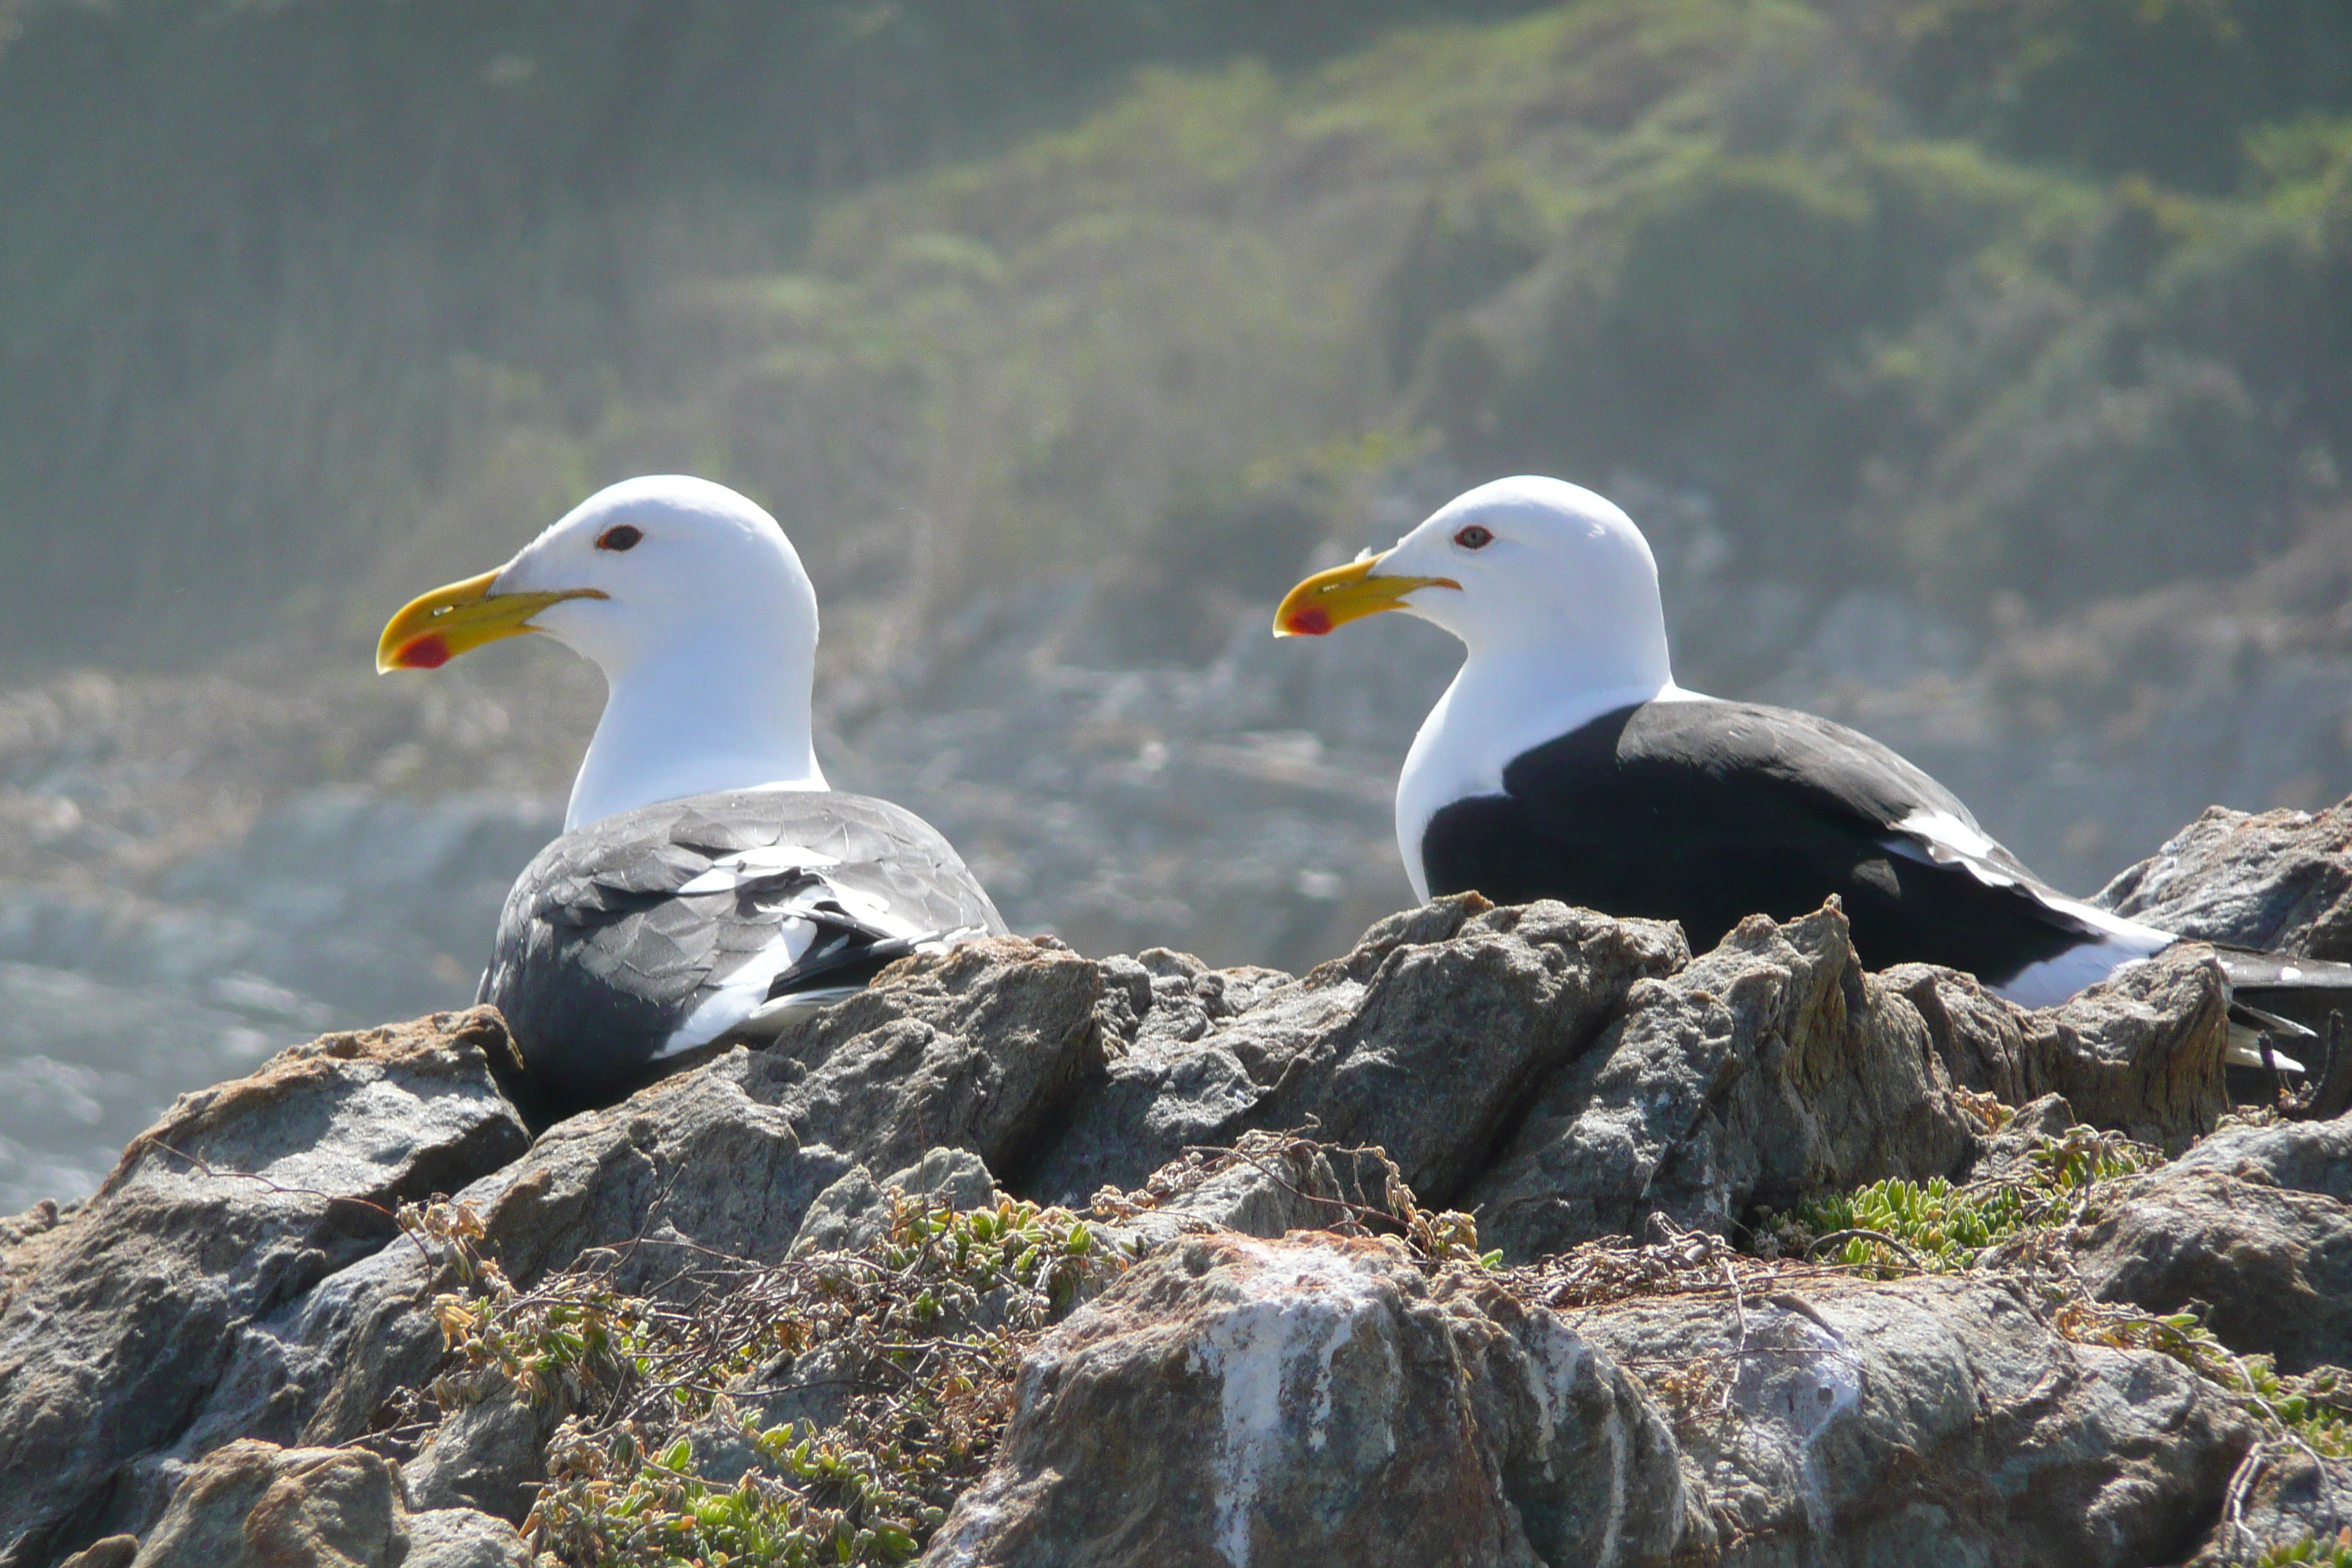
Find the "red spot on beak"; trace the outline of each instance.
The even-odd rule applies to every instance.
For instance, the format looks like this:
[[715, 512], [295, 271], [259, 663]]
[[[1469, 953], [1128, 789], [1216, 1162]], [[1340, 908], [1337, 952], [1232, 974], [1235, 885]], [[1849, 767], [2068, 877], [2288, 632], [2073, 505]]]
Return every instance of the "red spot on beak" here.
[[1309, 607], [1294, 614], [1287, 622], [1287, 628], [1293, 635], [1319, 636], [1328, 634], [1332, 628], [1332, 622], [1328, 611], [1319, 607]]
[[397, 663], [404, 668], [433, 669], [446, 664], [451, 655], [443, 637], [437, 634], [428, 634], [403, 646], [397, 657]]

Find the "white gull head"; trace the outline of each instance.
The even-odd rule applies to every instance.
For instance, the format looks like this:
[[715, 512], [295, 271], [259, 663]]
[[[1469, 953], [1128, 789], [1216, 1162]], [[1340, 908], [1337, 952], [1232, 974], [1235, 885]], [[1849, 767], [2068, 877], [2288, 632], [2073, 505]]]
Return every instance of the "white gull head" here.
[[1383, 552], [1309, 577], [1286, 596], [1276, 617], [1276, 635], [1320, 635], [1347, 621], [1386, 610], [1402, 610], [1453, 633], [1468, 649], [1465, 665], [1422, 726], [1403, 764], [1395, 802], [1398, 844], [1417, 896], [1429, 897], [1418, 847], [1431, 816], [1455, 799], [1501, 792], [1504, 767], [1518, 754], [1615, 709], [1643, 701], [1692, 698], [1674, 684], [1654, 558], [1639, 529], [1621, 509], [1595, 492], [1550, 478], [1519, 475], [1482, 485], [1454, 500]]
[[424, 595], [394, 616], [379, 643], [378, 668], [432, 668], [476, 645], [526, 631], [543, 631], [597, 665], [608, 682], [606, 706], [574, 782], [566, 817], [566, 831], [639, 805], [724, 789], [827, 787], [813, 751], [811, 711], [818, 619], [814, 591], [793, 545], [770, 513], [730, 488], [686, 476], [651, 476], [625, 480], [587, 498], [497, 571]]

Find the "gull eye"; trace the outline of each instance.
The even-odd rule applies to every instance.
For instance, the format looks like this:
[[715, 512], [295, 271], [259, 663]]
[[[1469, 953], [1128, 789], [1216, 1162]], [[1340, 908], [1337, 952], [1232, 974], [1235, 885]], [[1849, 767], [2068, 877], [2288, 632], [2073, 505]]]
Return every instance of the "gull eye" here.
[[597, 549], [619, 552], [626, 552], [639, 543], [644, 534], [637, 526], [623, 523], [608, 529], [599, 535], [595, 542]]
[[1475, 551], [1484, 548], [1493, 542], [1494, 536], [1490, 530], [1482, 525], [1473, 523], [1463, 527], [1453, 535], [1454, 542], [1464, 549]]

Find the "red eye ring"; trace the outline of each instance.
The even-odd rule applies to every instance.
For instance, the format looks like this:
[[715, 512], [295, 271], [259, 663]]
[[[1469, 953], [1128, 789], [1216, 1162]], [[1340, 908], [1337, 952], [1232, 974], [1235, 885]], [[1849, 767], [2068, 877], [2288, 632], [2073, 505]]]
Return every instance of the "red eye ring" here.
[[1494, 536], [1490, 530], [1482, 525], [1474, 523], [1465, 526], [1456, 531], [1453, 537], [1454, 543], [1467, 550], [1481, 550], [1493, 542]]
[[599, 535], [595, 542], [596, 549], [625, 552], [642, 541], [642, 531], [635, 525], [624, 523], [611, 527]]

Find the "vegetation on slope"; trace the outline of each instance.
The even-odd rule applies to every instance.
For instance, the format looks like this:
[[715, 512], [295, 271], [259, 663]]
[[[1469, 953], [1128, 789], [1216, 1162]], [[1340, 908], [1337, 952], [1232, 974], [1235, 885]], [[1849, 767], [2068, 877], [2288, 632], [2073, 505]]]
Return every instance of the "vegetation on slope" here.
[[636, 460], [698, 463], [701, 448], [628, 439], [648, 405], [734, 366], [707, 341], [677, 344], [666, 303], [698, 279], [765, 272], [796, 257], [813, 204], [946, 157], [983, 153], [1108, 98], [1139, 63], [1211, 64], [1244, 52], [1297, 67], [1358, 45], [1385, 25], [1523, 10], [1521, 0], [817, 0], [781, 6], [730, 0], [534, 0], [488, 7], [456, 0], [0, 0], [0, 532], [15, 548], [0, 585], [0, 660], [38, 663], [118, 654], [176, 663], [314, 616], [381, 552], [445, 510], [509, 540], [584, 484]]
[[[1108, 1287], [1132, 1261], [1118, 1228], [1192, 1181], [1244, 1164], [1303, 1181], [1322, 1149], [1300, 1138], [1254, 1132], [1234, 1151], [1196, 1151], [1132, 1194], [1104, 1189], [1087, 1216], [1004, 1198], [976, 1211], [890, 1189], [880, 1233], [841, 1251], [807, 1251], [781, 1261], [698, 1258], [646, 1296], [618, 1289], [611, 1251], [518, 1289], [480, 1249], [480, 1221], [449, 1200], [403, 1208], [403, 1230], [450, 1267], [454, 1289], [436, 1300], [447, 1354], [434, 1384], [387, 1406], [371, 1446], [406, 1456], [452, 1417], [482, 1400], [520, 1400], [541, 1412], [548, 1473], [523, 1527], [536, 1548], [581, 1565], [897, 1563], [929, 1544], [956, 1498], [988, 1468], [1013, 1413], [1017, 1370], [1048, 1328]], [[2036, 1136], [2017, 1169], [1956, 1186], [1885, 1182], [1811, 1200], [1758, 1235], [1757, 1252], [1737, 1252], [1719, 1237], [1659, 1225], [1651, 1241], [1609, 1237], [1504, 1272], [1478, 1247], [1473, 1217], [1423, 1209], [1379, 1150], [1344, 1152], [1388, 1176], [1380, 1206], [1339, 1203], [1335, 1231], [1388, 1237], [1425, 1272], [1483, 1268], [1521, 1302], [1574, 1313], [1647, 1297], [1710, 1297], [1743, 1316], [1749, 1303], [1845, 1279], [1982, 1273], [2009, 1279], [2057, 1333], [2078, 1343], [2168, 1354], [2226, 1394], [2256, 1428], [2263, 1453], [2352, 1456], [2352, 1412], [2339, 1368], [2282, 1377], [2267, 1357], [2237, 1355], [2189, 1312], [2159, 1315], [2089, 1298], [2069, 1258], [2076, 1237], [2164, 1155], [2110, 1132], [2075, 1126], [2058, 1137]], [[1635, 1369], [1678, 1423], [1711, 1430], [1738, 1420], [1728, 1394], [1740, 1372], [1737, 1352]], [[2272, 1544], [2263, 1563], [2340, 1562], [2336, 1546], [2309, 1538]], [[2010, 1113], [1988, 1097], [1977, 1108], [1996, 1122]]]
[[2240, 569], [2281, 552], [2339, 498], [2352, 425], [2352, 16], [2326, 0], [1594, 0], [1495, 22], [1517, 5], [1381, 5], [1336, 30], [1311, 5], [1082, 6], [931, 4], [565, 11], [322, 1], [261, 9], [152, 0], [108, 11], [37, 5], [0, 64], [0, 519], [21, 566], [0, 588], [0, 658], [184, 658], [269, 627], [344, 634], [447, 562], [489, 559], [595, 481], [653, 467], [694, 467], [750, 489], [805, 542], [828, 596], [940, 605], [1037, 573], [1103, 565], [1146, 613], [1117, 618], [1134, 657], [1200, 658], [1202, 616], [1276, 587], [1327, 531], [1352, 530], [1364, 481], [1406, 453], [1685, 491], [1742, 561], [1788, 579], [1907, 585], [1971, 616], [2004, 590], [2049, 605]]

